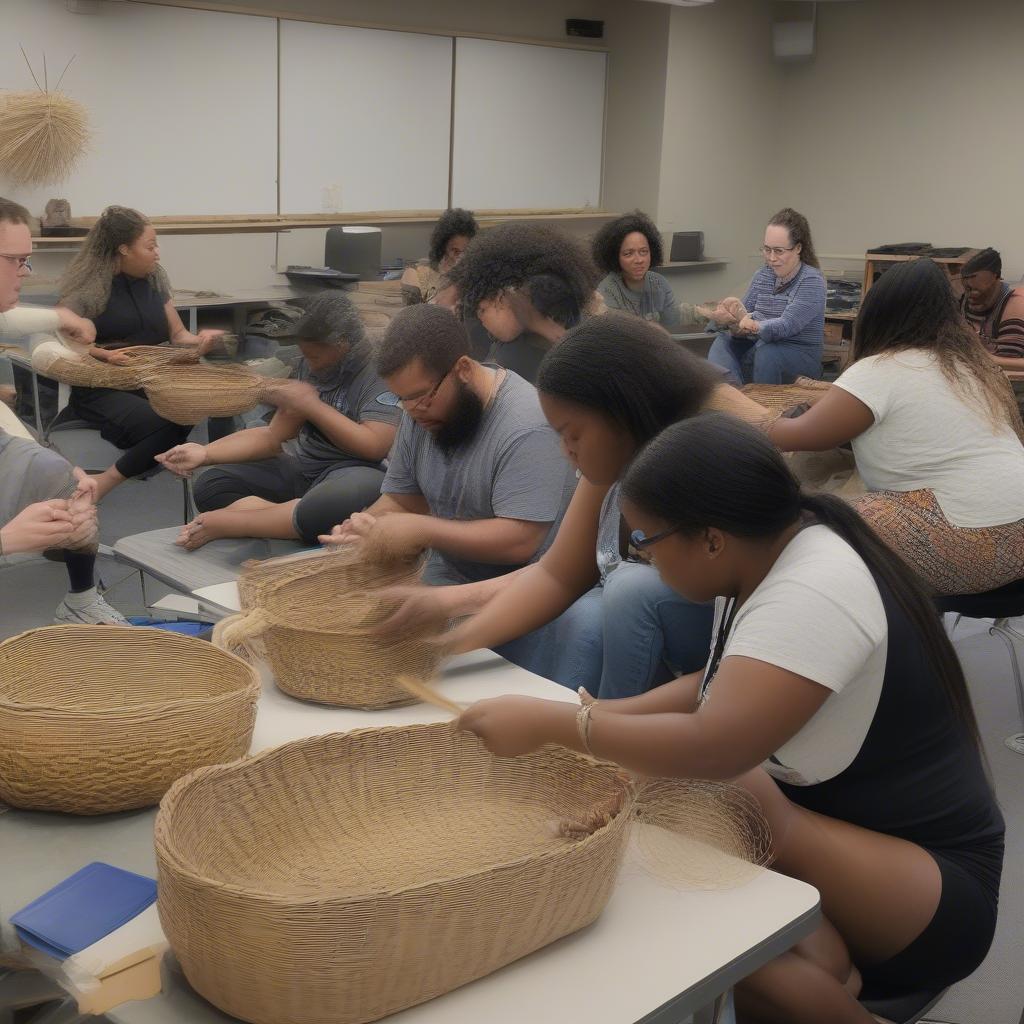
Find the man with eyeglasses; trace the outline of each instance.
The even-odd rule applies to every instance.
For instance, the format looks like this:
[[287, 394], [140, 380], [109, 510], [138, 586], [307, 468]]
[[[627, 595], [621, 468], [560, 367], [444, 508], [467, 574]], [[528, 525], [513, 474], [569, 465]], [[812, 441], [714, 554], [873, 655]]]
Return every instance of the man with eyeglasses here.
[[[55, 616], [55, 623], [127, 624], [123, 616], [106, 602], [96, 589], [94, 572], [97, 552], [96, 485], [82, 470], [73, 467], [55, 451], [41, 446], [8, 406], [0, 402], [0, 564], [13, 554], [63, 549], [70, 587]], [[92, 323], [68, 311], [18, 306], [21, 288], [31, 269], [32, 242], [27, 209], [0, 197], [0, 339], [7, 340], [60, 331], [70, 343], [87, 347], [95, 337]]]
[[[325, 542], [344, 543], [369, 536], [387, 549], [399, 552], [431, 551], [423, 581], [435, 585], [470, 583], [508, 573], [538, 559], [551, 542], [576, 484], [575, 472], [562, 453], [558, 437], [546, 422], [534, 387], [512, 371], [471, 359], [468, 332], [450, 311], [436, 306], [420, 305], [404, 308], [391, 322], [377, 353], [377, 368], [405, 410], [378, 503], [335, 527]], [[501, 653], [527, 668], [539, 637], [534, 633], [501, 649]]]

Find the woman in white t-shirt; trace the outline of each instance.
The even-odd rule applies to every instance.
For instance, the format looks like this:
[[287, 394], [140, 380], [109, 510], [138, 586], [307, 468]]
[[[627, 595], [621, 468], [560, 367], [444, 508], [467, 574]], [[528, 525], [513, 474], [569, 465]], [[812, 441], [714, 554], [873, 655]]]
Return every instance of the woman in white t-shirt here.
[[851, 441], [860, 474], [871, 493], [855, 502], [858, 511], [884, 540], [939, 594], [980, 593], [1024, 578], [1024, 430], [1010, 384], [961, 317], [945, 275], [933, 261], [924, 259], [900, 265], [886, 272], [866, 295], [857, 322], [853, 363], [814, 406], [800, 417], [775, 421], [768, 434], [783, 451], [818, 451]]
[[706, 669], [634, 698], [574, 704], [514, 696], [481, 701], [465, 711], [458, 722], [500, 756], [517, 756], [553, 742], [612, 761], [642, 776], [736, 781], [758, 798], [770, 828], [775, 868], [818, 888], [825, 920], [814, 935], [752, 975], [736, 992], [741, 1021], [804, 1023], [873, 1021], [857, 998], [885, 998], [920, 990], [938, 990], [971, 973], [985, 957], [995, 929], [1004, 827], [980, 759], [976, 723], [960, 665], [927, 595], [910, 569], [889, 551], [846, 503], [830, 495], [804, 495], [778, 451], [755, 429], [721, 413], [704, 413], [667, 428], [638, 455], [622, 483], [623, 509], [635, 546], [647, 551], [665, 583], [693, 602], [719, 597], [711, 658]]

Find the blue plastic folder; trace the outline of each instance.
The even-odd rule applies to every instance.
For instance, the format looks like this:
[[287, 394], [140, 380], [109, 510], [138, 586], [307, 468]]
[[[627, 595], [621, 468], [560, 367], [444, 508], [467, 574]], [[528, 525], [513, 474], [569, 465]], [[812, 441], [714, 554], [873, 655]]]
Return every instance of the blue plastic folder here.
[[123, 925], [155, 902], [157, 895], [157, 885], [155, 880], [99, 862], [93, 862], [63, 881], [12, 916], [11, 922], [24, 942], [58, 959], [62, 959], [79, 952]]

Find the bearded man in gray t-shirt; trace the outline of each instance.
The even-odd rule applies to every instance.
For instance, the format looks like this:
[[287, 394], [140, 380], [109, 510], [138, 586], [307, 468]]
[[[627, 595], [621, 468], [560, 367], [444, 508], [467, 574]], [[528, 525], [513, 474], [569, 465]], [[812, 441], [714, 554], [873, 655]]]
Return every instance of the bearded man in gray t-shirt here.
[[427, 304], [405, 308], [392, 321], [376, 353], [377, 370], [404, 410], [378, 502], [336, 527], [330, 540], [342, 543], [372, 533], [380, 542], [403, 551], [431, 549], [424, 582], [442, 584], [472, 582], [500, 575], [537, 560], [552, 540], [576, 483], [575, 472], [561, 452], [558, 437], [545, 420], [534, 387], [510, 370], [474, 361], [470, 356], [470, 342], [463, 324], [447, 309]]

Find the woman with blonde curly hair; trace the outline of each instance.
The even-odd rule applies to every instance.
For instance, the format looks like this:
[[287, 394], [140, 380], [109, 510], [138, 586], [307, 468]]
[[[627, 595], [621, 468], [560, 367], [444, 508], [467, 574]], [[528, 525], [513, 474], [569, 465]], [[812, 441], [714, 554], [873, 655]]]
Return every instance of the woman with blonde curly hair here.
[[[172, 301], [170, 281], [160, 264], [156, 229], [141, 213], [125, 207], [112, 206], [103, 211], [87, 235], [60, 283], [60, 306], [94, 322], [97, 341], [87, 350], [92, 357], [117, 365], [127, 358], [117, 351], [132, 344], [196, 346], [204, 353], [223, 332], [207, 330], [195, 335], [186, 329]], [[97, 477], [99, 498], [124, 481], [156, 467], [154, 456], [182, 442], [191, 430], [157, 416], [143, 393], [77, 386], [71, 390], [71, 407], [79, 417], [99, 427], [102, 437], [125, 451], [118, 461]]]

